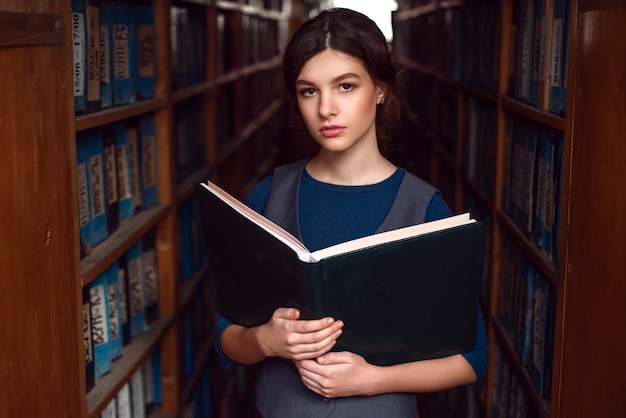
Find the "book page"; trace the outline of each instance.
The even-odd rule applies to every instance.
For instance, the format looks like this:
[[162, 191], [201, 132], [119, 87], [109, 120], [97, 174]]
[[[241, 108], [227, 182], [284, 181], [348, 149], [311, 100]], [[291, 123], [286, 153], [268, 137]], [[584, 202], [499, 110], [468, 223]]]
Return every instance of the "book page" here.
[[462, 214], [420, 224], [380, 233], [356, 239], [338, 244], [316, 251], [311, 254], [311, 262], [316, 262], [328, 257], [353, 251], [367, 248], [381, 244], [400, 240], [450, 228], [476, 221], [469, 218], [469, 213]]
[[293, 250], [302, 261], [310, 261], [310, 252], [297, 238], [281, 227], [265, 217], [250, 208], [211, 182], [206, 183], [201, 183], [201, 185], [234, 209], [240, 214], [262, 228], [288, 246]]

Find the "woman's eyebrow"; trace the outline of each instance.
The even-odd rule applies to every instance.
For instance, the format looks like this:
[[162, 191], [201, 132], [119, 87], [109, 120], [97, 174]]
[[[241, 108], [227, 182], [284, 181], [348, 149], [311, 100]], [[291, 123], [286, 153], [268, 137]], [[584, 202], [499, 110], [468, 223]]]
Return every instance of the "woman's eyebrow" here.
[[[332, 80], [335, 83], [340, 82], [346, 79], [355, 78], [361, 78], [358, 74], [354, 73], [346, 73], [339, 76]], [[295, 83], [297, 85], [314, 85], [315, 83], [302, 79], [298, 79]]]

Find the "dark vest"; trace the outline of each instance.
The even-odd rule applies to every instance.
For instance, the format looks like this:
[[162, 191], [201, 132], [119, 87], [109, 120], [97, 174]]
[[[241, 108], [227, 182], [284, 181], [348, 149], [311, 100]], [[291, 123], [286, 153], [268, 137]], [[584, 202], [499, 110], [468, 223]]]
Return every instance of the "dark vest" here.
[[[278, 167], [274, 171], [270, 193], [264, 209], [263, 215], [288, 231], [302, 241], [298, 219], [298, 194], [301, 177], [307, 160], [301, 160], [297, 162]], [[405, 171], [398, 192], [390, 210], [376, 232], [383, 232], [417, 224], [423, 223], [428, 205], [434, 194], [438, 192], [434, 187], [412, 174]]]

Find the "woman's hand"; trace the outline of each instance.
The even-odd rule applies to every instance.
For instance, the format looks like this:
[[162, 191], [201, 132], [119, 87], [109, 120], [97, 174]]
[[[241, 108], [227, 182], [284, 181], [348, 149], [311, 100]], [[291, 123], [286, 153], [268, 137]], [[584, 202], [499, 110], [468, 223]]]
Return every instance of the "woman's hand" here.
[[299, 320], [300, 312], [293, 308], [278, 308], [267, 323], [257, 328], [256, 332], [260, 348], [266, 357], [276, 356], [294, 360], [312, 359], [328, 352], [335, 344], [337, 339], [342, 333], [343, 322], [328, 317], [317, 320]]
[[295, 362], [304, 385], [312, 391], [327, 398], [367, 395], [372, 395], [375, 383], [374, 378], [377, 367], [366, 362], [364, 358], [356, 354], [348, 352], [330, 352], [312, 360], [304, 360]]

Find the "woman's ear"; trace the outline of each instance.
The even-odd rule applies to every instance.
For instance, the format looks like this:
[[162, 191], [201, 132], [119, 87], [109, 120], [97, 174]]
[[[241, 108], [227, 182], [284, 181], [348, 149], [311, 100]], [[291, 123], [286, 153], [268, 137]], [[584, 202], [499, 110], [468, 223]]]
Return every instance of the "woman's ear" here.
[[385, 100], [386, 90], [386, 85], [381, 83], [377, 87], [377, 101], [376, 99], [377, 104], [383, 104]]

